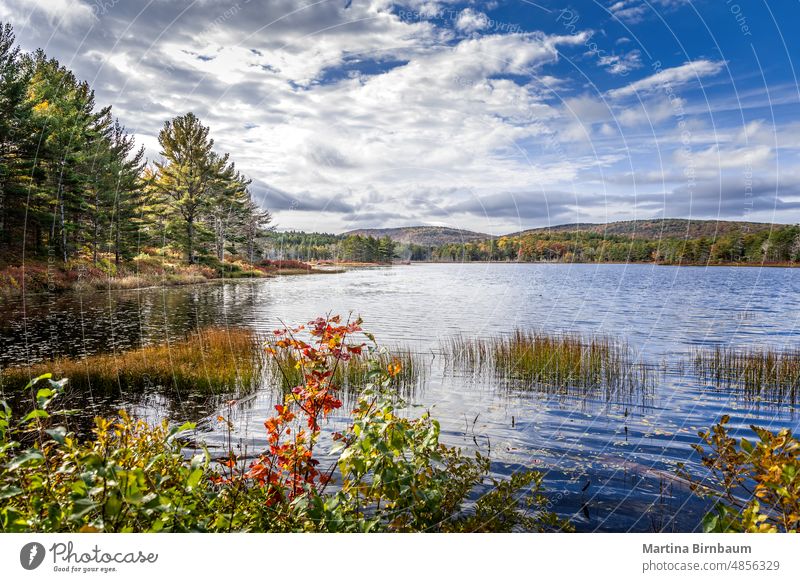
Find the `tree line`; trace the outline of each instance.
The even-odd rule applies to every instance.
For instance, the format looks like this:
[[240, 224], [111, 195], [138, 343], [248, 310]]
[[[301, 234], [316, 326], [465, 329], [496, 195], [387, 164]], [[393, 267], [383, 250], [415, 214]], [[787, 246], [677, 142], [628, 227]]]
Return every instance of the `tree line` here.
[[189, 264], [206, 255], [223, 261], [230, 252], [254, 261], [263, 256], [271, 215], [254, 201], [249, 189], [250, 181], [237, 170], [229, 154], [216, 151], [207, 127], [191, 112], [166, 122], [158, 136], [161, 159], [149, 163], [142, 147], [137, 147], [132, 134], [114, 117], [110, 106], [98, 106], [91, 86], [41, 50], [24, 54], [16, 44], [12, 26], [0, 23], [0, 253], [6, 263], [33, 255], [68, 264], [80, 258], [97, 263], [100, 256], [113, 257], [115, 264], [132, 258], [145, 249], [172, 247], [181, 252]]
[[355, 235], [341, 235], [292, 231], [271, 233], [269, 254], [272, 258], [302, 260], [343, 260], [369, 262], [389, 262], [393, 257], [415, 261], [452, 262], [487, 261], [544, 262], [654, 262], [666, 264], [787, 263], [800, 261], [800, 227], [793, 225], [775, 225], [772, 229], [749, 232], [745, 227], [715, 237], [707, 236], [692, 238], [674, 236], [655, 239], [587, 232], [544, 232], [494, 238], [464, 243], [449, 243], [433, 246], [399, 243], [386, 237], [378, 238]]
[[296, 231], [270, 233], [268, 254], [270, 258], [306, 261], [324, 260], [370, 263], [389, 263], [398, 256], [400, 245], [387, 236], [379, 238], [360, 235], [339, 235], [323, 233], [309, 233]]
[[655, 262], [667, 264], [787, 263], [800, 261], [800, 227], [793, 225], [776, 225], [770, 230], [752, 232], [742, 229], [715, 237], [642, 239], [621, 235], [607, 235], [589, 232], [546, 232], [496, 238], [467, 243], [455, 243], [432, 247], [412, 245], [409, 250], [411, 260], [447, 262], [478, 261], [558, 262]]

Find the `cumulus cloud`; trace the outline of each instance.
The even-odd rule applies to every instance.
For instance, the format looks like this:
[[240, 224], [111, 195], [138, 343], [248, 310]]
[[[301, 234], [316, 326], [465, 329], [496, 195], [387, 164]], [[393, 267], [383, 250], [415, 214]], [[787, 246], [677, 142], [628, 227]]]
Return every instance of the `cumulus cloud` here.
[[458, 30], [468, 33], [470, 33], [486, 29], [490, 25], [490, 20], [487, 15], [481, 12], [475, 11], [470, 8], [465, 8], [459, 15], [456, 21], [455, 25]]
[[[491, 3], [409, 0], [400, 7], [387, 0], [298, 4], [295, 0], [252, 0], [238, 3], [157, 1], [108, 3], [93, 16], [87, 0], [0, 1], [0, 17], [11, 20], [25, 49], [43, 48], [93, 84], [100, 104], [109, 104], [153, 159], [159, 152], [155, 136], [166, 119], [192, 110], [209, 126], [219, 149], [230, 152], [238, 167], [252, 178], [255, 197], [274, 212], [281, 227], [323, 230], [439, 222], [493, 232], [576, 219], [628, 217], [638, 212], [661, 212], [668, 197], [674, 210], [690, 208], [686, 197], [705, 195], [703, 208], [712, 208], [714, 185], [731, 184], [742, 163], [751, 165], [759, 180], [777, 182], [789, 193], [792, 179], [773, 170], [780, 151], [796, 152], [796, 127], [750, 120], [745, 124], [702, 125], [710, 106], [687, 93], [670, 99], [663, 87], [687, 87], [721, 72], [725, 62], [701, 59], [656, 70], [643, 70], [639, 51], [624, 43], [615, 47], [620, 52], [586, 60], [589, 30], [563, 35], [493, 26]], [[675, 117], [677, 106], [683, 111], [695, 154], [687, 161]], [[696, 171], [698, 191], [680, 192], [689, 160]], [[782, 191], [779, 208], [790, 208], [795, 199]], [[617, 11], [643, 4], [624, 0]], [[588, 63], [578, 76], [573, 68], [575, 62]], [[657, 0], [657, 7], [675, 7], [666, 0]], [[766, 193], [758, 208], [768, 207]]]

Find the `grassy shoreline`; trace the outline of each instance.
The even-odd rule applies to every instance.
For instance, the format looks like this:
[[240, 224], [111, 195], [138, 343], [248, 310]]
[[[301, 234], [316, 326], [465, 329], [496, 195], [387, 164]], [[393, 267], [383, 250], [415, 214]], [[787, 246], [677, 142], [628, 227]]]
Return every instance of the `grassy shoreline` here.
[[51, 372], [63, 378], [68, 378], [71, 390], [107, 393], [128, 390], [144, 390], [156, 388], [186, 393], [197, 392], [207, 394], [232, 392], [238, 389], [246, 391], [254, 387], [263, 363], [256, 334], [248, 329], [211, 327], [174, 338], [170, 341], [117, 352], [92, 354], [81, 358], [64, 357], [25, 365], [11, 366], [0, 371], [0, 387], [7, 389], [23, 386], [32, 378]]
[[161, 264], [155, 269], [141, 261], [145, 268], [141, 270], [131, 270], [139, 264], [127, 264], [118, 268], [107, 263], [99, 266], [83, 264], [68, 268], [61, 264], [35, 260], [24, 264], [0, 266], [0, 300], [18, 297], [23, 295], [37, 295], [47, 293], [80, 293], [106, 291], [128, 291], [202, 284], [225, 281], [265, 279], [283, 276], [344, 273], [344, 268], [322, 268], [294, 261], [263, 262], [257, 265], [240, 262], [210, 266], [201, 264], [173, 264], [166, 268]]

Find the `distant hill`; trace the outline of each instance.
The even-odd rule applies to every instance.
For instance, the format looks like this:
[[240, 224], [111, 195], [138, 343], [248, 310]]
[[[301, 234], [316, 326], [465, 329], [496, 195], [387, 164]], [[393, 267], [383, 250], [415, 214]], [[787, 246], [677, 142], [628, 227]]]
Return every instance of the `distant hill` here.
[[[650, 240], [670, 238], [693, 239], [704, 237], [712, 238], [736, 231], [756, 233], [773, 229], [773, 224], [752, 222], [678, 219], [651, 219], [647, 220], [622, 221], [607, 223], [575, 223], [529, 229], [504, 235], [510, 237], [531, 234], [583, 232], [612, 236], [625, 236], [645, 240]], [[343, 236], [352, 235], [370, 236], [378, 238], [386, 236], [397, 242], [432, 247], [455, 243], [464, 243], [499, 238], [492, 235], [459, 229], [435, 226], [415, 226], [411, 227], [359, 229], [346, 232]]]
[[737, 231], [743, 231], [754, 233], [770, 230], [774, 225], [767, 223], [732, 221], [672, 219], [654, 219], [650, 220], [618, 221], [605, 224], [599, 223], [576, 223], [530, 229], [516, 233], [512, 233], [505, 236], [516, 236], [528, 234], [539, 234], [549, 232], [585, 232], [615, 236], [627, 236], [647, 240], [663, 238], [687, 238], [691, 239], [703, 237], [711, 238]]
[[377, 238], [388, 237], [397, 242], [425, 246], [439, 246], [452, 243], [464, 243], [495, 238], [491, 235], [464, 230], [437, 226], [415, 226], [411, 227], [372, 229], [359, 229], [346, 232], [344, 235], [354, 235], [369, 236]]

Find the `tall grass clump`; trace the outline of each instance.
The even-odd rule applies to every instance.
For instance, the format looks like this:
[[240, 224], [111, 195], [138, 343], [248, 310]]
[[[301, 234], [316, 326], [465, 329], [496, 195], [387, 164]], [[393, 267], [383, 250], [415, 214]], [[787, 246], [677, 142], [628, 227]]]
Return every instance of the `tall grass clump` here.
[[208, 394], [222, 393], [240, 389], [247, 390], [254, 386], [262, 372], [263, 354], [254, 333], [250, 330], [209, 328], [190, 334], [179, 340], [117, 353], [91, 355], [84, 358], [64, 358], [4, 369], [0, 375], [4, 387], [24, 386], [30, 379], [46, 373], [52, 373], [69, 380], [70, 389], [109, 393], [127, 390], [141, 390], [153, 388]]
[[455, 337], [448, 340], [441, 346], [448, 364], [462, 369], [479, 373], [487, 371], [517, 387], [521, 386], [563, 392], [576, 391], [585, 392], [597, 389], [606, 389], [609, 393], [620, 390], [632, 391], [645, 389], [653, 383], [648, 368], [635, 362], [628, 345], [603, 336], [585, 338], [576, 334], [561, 334], [553, 335], [532, 331], [517, 330], [510, 335], [485, 338], [473, 338]]
[[717, 348], [696, 350], [693, 354], [694, 372], [703, 380], [710, 383], [716, 388], [741, 389], [748, 398], [796, 402], [800, 385], [800, 349], [782, 352], [769, 348], [738, 349], [734, 348], [716, 347]]
[[[357, 391], [369, 384], [377, 369], [384, 369], [393, 364], [400, 367], [390, 380], [392, 388], [405, 395], [412, 395], [415, 390], [427, 377], [427, 369], [420, 356], [407, 349], [396, 349], [390, 351], [386, 350], [378, 353], [368, 353], [354, 354], [347, 360], [339, 360], [332, 371], [332, 382], [346, 391]], [[296, 355], [285, 350], [269, 358], [266, 368], [271, 381], [278, 384], [283, 390], [288, 391], [303, 383], [303, 372], [298, 366]]]

